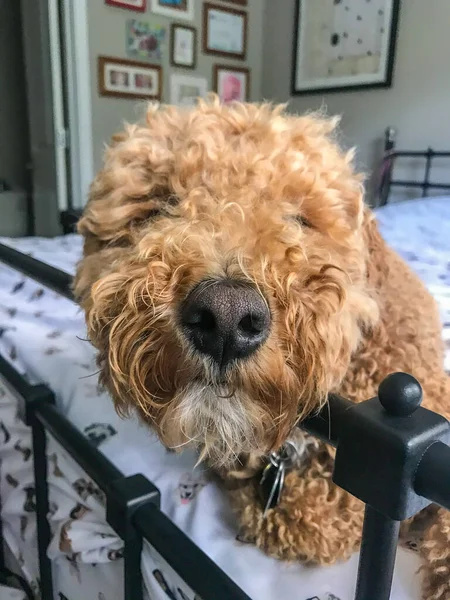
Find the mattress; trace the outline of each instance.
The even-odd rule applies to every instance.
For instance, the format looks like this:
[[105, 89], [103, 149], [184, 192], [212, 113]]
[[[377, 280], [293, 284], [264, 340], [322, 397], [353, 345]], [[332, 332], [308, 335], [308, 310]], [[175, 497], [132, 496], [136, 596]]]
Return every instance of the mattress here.
[[[109, 396], [98, 388], [94, 350], [86, 340], [83, 316], [74, 304], [0, 264], [0, 352], [33, 381], [45, 382], [55, 392], [59, 408], [124, 474], [144, 473], [161, 490], [161, 509], [239, 585], [255, 600], [288, 599], [349, 600], [353, 598], [358, 558], [356, 554], [348, 562], [324, 568], [314, 568], [278, 562], [266, 556], [256, 548], [238, 541], [236, 525], [225, 495], [204, 469], [197, 467], [195, 454], [187, 450], [180, 455], [167, 452], [154, 435], [132, 418], [122, 421], [114, 411]], [[50, 478], [53, 540], [49, 552], [53, 560], [65, 568], [55, 597], [82, 597], [78, 587], [89, 581], [90, 587], [103, 580], [98, 590], [92, 586], [89, 598], [112, 598], [104, 581], [122, 581], [121, 543], [105, 522], [103, 501], [70, 458], [56, 445], [50, 445]], [[423, 207], [418, 200], [409, 205], [387, 207], [377, 213], [383, 234], [421, 276], [438, 301], [445, 325], [444, 335], [449, 344], [450, 316], [449, 246], [444, 233], [444, 219], [450, 226], [450, 214], [444, 201], [428, 199]], [[23, 449], [30, 448], [29, 432], [18, 420], [12, 403], [14, 399], [8, 395], [9, 417], [4, 405], [0, 405], [0, 416], [10, 436], [6, 446], [0, 436], [0, 451], [3, 465], [8, 464], [8, 473], [2, 468], [1, 493], [4, 498], [3, 517], [11, 543], [19, 554], [25, 546], [32, 555], [33, 527], [24, 535], [21, 531], [27, 498], [26, 488], [32, 485], [32, 471]], [[81, 239], [74, 235], [59, 238], [0, 240], [49, 264], [71, 273], [81, 253]], [[160, 600], [171, 598], [194, 600], [192, 595], [147, 545], [143, 557], [143, 574], [149, 596]], [[420, 563], [412, 542], [398, 552], [392, 595], [393, 600], [418, 600], [420, 584], [417, 572]], [[95, 570], [110, 569], [108, 577], [95, 578]], [[154, 571], [164, 574], [166, 584], [161, 587]], [[36, 560], [34, 551], [34, 564], [30, 569], [29, 578], [36, 578]], [[33, 558], [22, 556], [24, 565], [32, 564]], [[19, 485], [11, 487], [9, 473]], [[437, 220], [432, 216], [434, 210], [440, 211]]]

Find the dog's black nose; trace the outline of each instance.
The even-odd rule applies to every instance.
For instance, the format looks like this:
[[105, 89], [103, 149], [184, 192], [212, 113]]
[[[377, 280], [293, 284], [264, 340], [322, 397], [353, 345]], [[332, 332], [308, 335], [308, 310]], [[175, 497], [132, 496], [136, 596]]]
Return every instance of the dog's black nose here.
[[222, 367], [226, 366], [231, 361], [248, 357], [258, 349], [268, 337], [271, 319], [268, 305], [260, 293], [250, 285], [231, 280], [201, 282], [189, 295], [184, 303], [181, 313], [181, 322], [185, 334], [199, 352], [209, 356]]

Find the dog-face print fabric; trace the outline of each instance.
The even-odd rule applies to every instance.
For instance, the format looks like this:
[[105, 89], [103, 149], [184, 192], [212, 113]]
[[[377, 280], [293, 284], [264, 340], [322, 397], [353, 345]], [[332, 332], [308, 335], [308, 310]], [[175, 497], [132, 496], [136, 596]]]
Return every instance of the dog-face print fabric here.
[[[86, 339], [83, 315], [74, 304], [0, 264], [0, 352], [33, 382], [45, 382], [54, 391], [60, 408], [76, 427], [125, 474], [143, 473], [160, 489], [162, 510], [233, 579], [253, 598], [263, 600], [300, 597], [327, 600], [348, 600], [354, 596], [358, 555], [346, 563], [324, 568], [307, 568], [297, 564], [291, 565], [270, 559], [250, 544], [238, 539], [235, 521], [222, 491], [202, 468], [195, 468], [197, 458], [190, 450], [180, 454], [167, 451], [150, 431], [132, 418], [122, 421], [115, 413], [110, 399], [98, 386], [94, 351]], [[50, 519], [53, 537], [48, 553], [58, 568], [56, 598], [117, 599], [117, 590], [123, 588], [122, 543], [104, 520], [104, 497], [95, 482], [91, 481], [55, 443], [49, 443]], [[0, 440], [1, 488], [5, 536], [36, 588], [37, 568], [35, 517], [35, 495], [29, 430], [17, 419], [17, 401], [7, 392], [0, 392]], [[142, 567], [148, 597], [159, 600], [194, 600], [195, 595], [176, 575], [154, 550], [145, 545]], [[31, 253], [37, 258], [71, 273], [81, 254], [81, 240], [76, 235], [51, 240], [33, 239], [3, 240], [24, 252]], [[419, 561], [411, 539], [408, 550], [398, 552], [392, 600], [418, 600], [420, 586], [417, 572]], [[381, 224], [391, 236], [380, 214]], [[91, 591], [81, 594], [84, 585]]]

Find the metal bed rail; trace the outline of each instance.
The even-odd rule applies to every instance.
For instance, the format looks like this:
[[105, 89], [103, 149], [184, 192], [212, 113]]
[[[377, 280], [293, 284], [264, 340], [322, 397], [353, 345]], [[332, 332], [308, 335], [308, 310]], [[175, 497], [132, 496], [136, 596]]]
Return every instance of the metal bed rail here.
[[[430, 189], [441, 190], [446, 190], [450, 191], [450, 182], [438, 182], [431, 179], [431, 173], [434, 159], [439, 158], [450, 158], [450, 151], [436, 151], [430, 147], [423, 151], [403, 151], [395, 149], [397, 132], [394, 127], [389, 127], [385, 130], [384, 149], [384, 154], [382, 163], [380, 169], [380, 177], [378, 187], [378, 206], [383, 206], [388, 203], [390, 192], [392, 187], [418, 188], [422, 190], [422, 197], [427, 197]], [[396, 161], [401, 158], [420, 158], [425, 160], [425, 170], [423, 180], [393, 179], [393, 173]]]
[[[450, 510], [450, 424], [444, 417], [421, 407], [422, 393], [420, 385], [411, 375], [396, 372], [383, 381], [375, 398], [356, 404], [338, 396], [330, 395], [326, 406], [317, 414], [299, 424], [304, 430], [336, 448], [333, 479], [336, 484], [361, 500], [366, 506], [355, 600], [389, 600], [400, 522], [413, 516], [433, 502]], [[127, 600], [139, 600], [142, 590], [139, 575], [139, 561], [143, 537], [153, 546], [203, 600], [247, 599], [246, 595], [168, 519], [158, 510], [158, 490], [141, 475], [139, 481], [117, 474], [114, 466], [106, 467], [103, 475], [98, 453], [89, 443], [54, 407], [52, 394], [45, 386], [30, 387], [2, 358], [0, 370], [20, 394], [33, 399], [38, 392], [40, 402], [31, 401], [31, 424], [35, 429], [38, 471], [36, 481], [46, 481], [45, 451], [41, 446], [45, 440], [44, 427], [54, 434], [66, 449], [90, 469], [110, 495], [107, 500], [107, 518], [112, 527], [123, 537], [130, 556], [125, 579], [132, 578], [125, 590]], [[0, 244], [0, 260], [56, 291], [60, 281], [62, 294], [70, 298], [68, 275], [59, 273], [55, 280], [53, 268]], [[41, 525], [39, 548], [43, 550], [48, 542], [48, 526]], [[41, 490], [41, 503], [44, 508], [48, 499]], [[40, 516], [47, 514], [42, 507]], [[48, 568], [43, 558], [43, 568]]]

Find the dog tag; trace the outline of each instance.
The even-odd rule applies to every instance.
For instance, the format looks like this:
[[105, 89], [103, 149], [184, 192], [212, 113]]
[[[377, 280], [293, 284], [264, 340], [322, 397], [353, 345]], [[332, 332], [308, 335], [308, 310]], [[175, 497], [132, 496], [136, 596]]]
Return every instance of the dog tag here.
[[269, 462], [263, 472], [260, 482], [259, 481], [261, 499], [263, 503], [263, 517], [265, 517], [268, 510], [273, 508], [278, 505], [281, 497], [282, 489], [284, 484], [285, 466], [284, 462], [280, 459], [278, 454], [272, 453], [269, 458]]
[[260, 495], [263, 505], [263, 517], [265, 517], [268, 510], [277, 506], [280, 500], [283, 488], [286, 470], [292, 466], [295, 457], [297, 453], [297, 449], [293, 443], [287, 442], [278, 452], [274, 452], [269, 457], [269, 461], [262, 474], [259, 484]]

